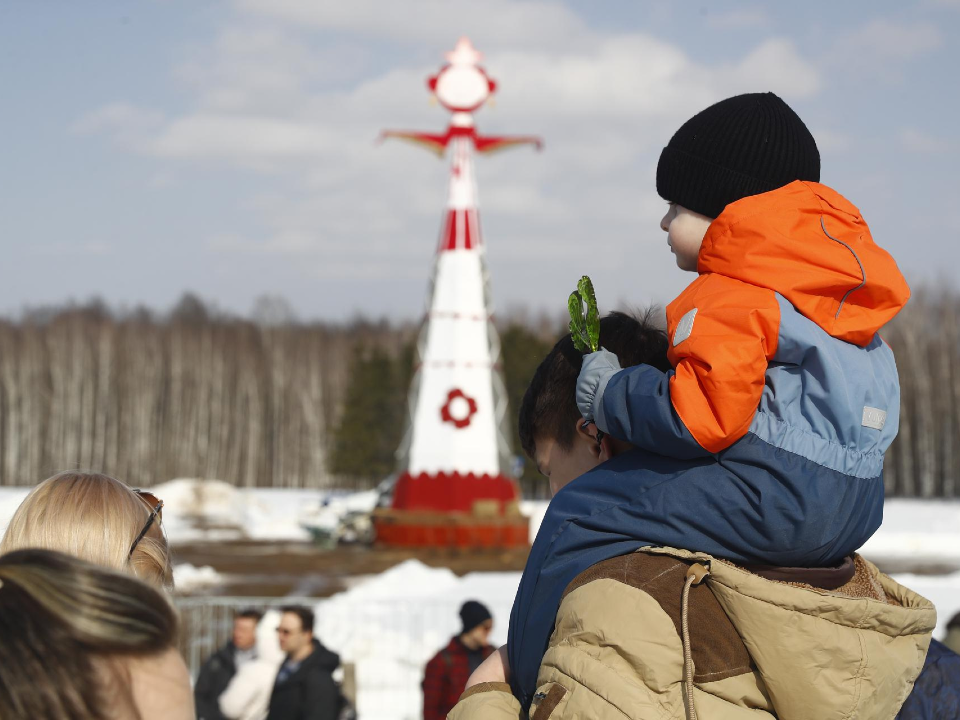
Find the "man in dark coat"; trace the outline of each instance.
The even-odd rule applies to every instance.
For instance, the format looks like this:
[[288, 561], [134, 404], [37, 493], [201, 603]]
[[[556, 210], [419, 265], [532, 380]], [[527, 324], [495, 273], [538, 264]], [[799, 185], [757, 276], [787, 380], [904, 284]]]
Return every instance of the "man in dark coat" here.
[[452, 638], [448, 645], [437, 653], [427, 664], [423, 684], [424, 699], [423, 714], [424, 720], [443, 720], [451, 709], [456, 705], [470, 675], [495, 649], [486, 642], [493, 625], [491, 613], [485, 606], [473, 599], [464, 603], [459, 612], [463, 627], [460, 634]]
[[262, 615], [258, 610], [249, 609], [242, 611], [235, 616], [231, 641], [227, 643], [208, 658], [201, 668], [194, 691], [197, 716], [198, 720], [226, 720], [219, 709], [218, 700], [242, 663], [256, 659], [256, 629]]
[[277, 629], [281, 649], [286, 653], [286, 657], [278, 673], [270, 700], [268, 720], [337, 720], [344, 704], [340, 691], [332, 676], [333, 671], [339, 666], [339, 656], [325, 648], [313, 635], [314, 615], [308, 608], [297, 606], [283, 607], [280, 623]]

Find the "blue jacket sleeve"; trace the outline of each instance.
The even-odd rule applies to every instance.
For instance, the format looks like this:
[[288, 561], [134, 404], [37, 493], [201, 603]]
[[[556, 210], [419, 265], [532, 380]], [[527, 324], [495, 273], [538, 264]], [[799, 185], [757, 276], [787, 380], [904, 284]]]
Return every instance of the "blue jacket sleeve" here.
[[712, 455], [696, 441], [676, 412], [670, 399], [670, 380], [675, 371], [664, 372], [648, 365], [636, 365], [617, 372], [608, 382], [602, 396], [596, 421], [599, 428], [617, 438], [628, 442], [647, 451], [674, 458], [687, 459], [707, 457]]

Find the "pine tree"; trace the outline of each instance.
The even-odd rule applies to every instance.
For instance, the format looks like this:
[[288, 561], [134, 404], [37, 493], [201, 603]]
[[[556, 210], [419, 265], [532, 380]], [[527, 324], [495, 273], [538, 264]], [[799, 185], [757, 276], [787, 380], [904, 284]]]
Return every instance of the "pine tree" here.
[[[510, 440], [515, 453], [522, 456], [519, 440], [518, 425], [518, 413], [523, 397], [536, 369], [550, 350], [552, 344], [530, 329], [528, 325], [517, 322], [512, 322], [500, 332], [501, 348], [505, 383], [507, 390], [510, 413]], [[546, 483], [537, 471], [535, 464], [527, 460], [524, 464], [520, 480], [524, 497], [545, 497], [548, 491]]]
[[379, 481], [394, 471], [396, 464], [395, 454], [403, 433], [406, 387], [409, 381], [404, 366], [410, 363], [403, 358], [394, 359], [383, 348], [356, 346], [339, 426], [335, 430], [331, 455], [331, 471], [337, 475]]

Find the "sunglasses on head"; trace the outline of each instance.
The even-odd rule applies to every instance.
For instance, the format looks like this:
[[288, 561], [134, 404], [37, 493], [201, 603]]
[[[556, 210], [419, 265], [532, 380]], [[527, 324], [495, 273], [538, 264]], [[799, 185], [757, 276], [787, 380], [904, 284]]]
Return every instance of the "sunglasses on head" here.
[[131, 557], [137, 546], [146, 534], [152, 525], [155, 519], [159, 522], [162, 522], [162, 510], [164, 502], [149, 492], [138, 489], [133, 489], [133, 492], [150, 508], [151, 512], [145, 524], [130, 548], [128, 557]]

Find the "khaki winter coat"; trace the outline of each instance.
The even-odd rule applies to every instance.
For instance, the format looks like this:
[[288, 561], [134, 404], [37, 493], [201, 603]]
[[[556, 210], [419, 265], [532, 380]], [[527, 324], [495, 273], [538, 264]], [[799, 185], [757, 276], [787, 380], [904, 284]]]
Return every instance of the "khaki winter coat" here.
[[[530, 711], [531, 720], [627, 718], [635, 720], [699, 717], [703, 720], [735, 720], [777, 717], [781, 720], [858, 720], [894, 718], [910, 691], [923, 663], [937, 616], [931, 603], [881, 573], [870, 563], [855, 555], [844, 584], [817, 583], [835, 590], [822, 590], [807, 584], [770, 580], [704, 554], [666, 548], [645, 548], [635, 553], [607, 560], [588, 569], [568, 586], [558, 612], [555, 628], [539, 671], [537, 693]], [[522, 717], [520, 706], [505, 683], [487, 683], [468, 689], [448, 717], [452, 720], [515, 720]], [[688, 573], [698, 566], [709, 573], [698, 586], [691, 583], [685, 609], [682, 601]], [[684, 662], [683, 619], [687, 619], [692, 664]], [[687, 708], [685, 672], [692, 673], [693, 708]]]

